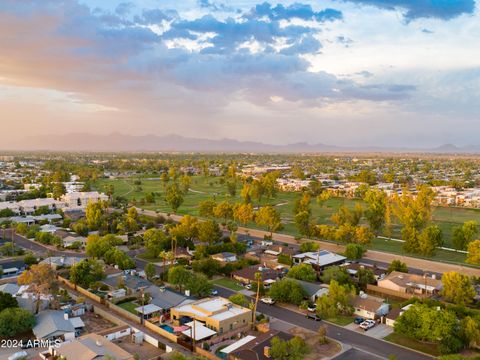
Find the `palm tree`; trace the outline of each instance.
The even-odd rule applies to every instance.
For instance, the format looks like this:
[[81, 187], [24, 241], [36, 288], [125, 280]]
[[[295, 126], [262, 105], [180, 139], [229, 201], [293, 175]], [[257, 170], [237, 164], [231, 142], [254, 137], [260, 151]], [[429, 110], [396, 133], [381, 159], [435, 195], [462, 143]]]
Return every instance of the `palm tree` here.
[[165, 272], [166, 265], [166, 261], [168, 256], [166, 251], [162, 250], [159, 254], [159, 256], [163, 261], [162, 272]]
[[260, 293], [260, 282], [262, 278], [262, 274], [260, 272], [256, 272], [255, 275], [255, 280], [257, 280], [257, 285], [256, 296], [253, 310], [252, 319], [252, 330], [254, 329], [255, 325], [256, 316], [256, 312], [258, 304]]

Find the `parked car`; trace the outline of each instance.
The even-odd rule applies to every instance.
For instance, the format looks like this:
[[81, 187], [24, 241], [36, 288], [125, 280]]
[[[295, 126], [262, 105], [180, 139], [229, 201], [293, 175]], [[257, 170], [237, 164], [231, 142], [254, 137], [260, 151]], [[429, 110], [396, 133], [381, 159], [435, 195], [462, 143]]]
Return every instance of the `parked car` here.
[[361, 328], [365, 331], [366, 331], [372, 328], [376, 325], [375, 321], [371, 320], [366, 320], [360, 324], [360, 328]]
[[26, 351], [21, 351], [13, 354], [8, 357], [8, 360], [17, 360], [27, 358], [28, 354]]
[[307, 306], [307, 310], [310, 312], [315, 312], [316, 310], [316, 304], [309, 303]]
[[214, 296], [218, 295], [218, 291], [216, 289], [212, 289], [211, 291], [211, 295]]
[[316, 321], [320, 321], [322, 319], [314, 312], [309, 312], [306, 314], [306, 318], [311, 319]]
[[273, 305], [275, 302], [276, 301], [269, 297], [262, 297], [260, 301], [268, 305]]
[[365, 321], [366, 320], [362, 317], [355, 317], [354, 322], [355, 324], [359, 325]]
[[252, 287], [252, 285], [251, 284], [247, 284], [246, 286], [245, 284], [245, 288], [250, 290]]

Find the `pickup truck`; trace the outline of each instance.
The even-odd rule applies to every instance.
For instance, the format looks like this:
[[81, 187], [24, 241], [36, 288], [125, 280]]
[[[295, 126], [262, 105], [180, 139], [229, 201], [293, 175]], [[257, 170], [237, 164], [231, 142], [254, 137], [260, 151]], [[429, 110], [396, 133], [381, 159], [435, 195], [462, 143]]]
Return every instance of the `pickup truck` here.
[[365, 331], [366, 331], [372, 328], [376, 325], [375, 321], [371, 320], [366, 320], [360, 324], [360, 328], [361, 328]]
[[260, 301], [268, 305], [273, 305], [275, 302], [272, 298], [268, 297], [262, 297]]

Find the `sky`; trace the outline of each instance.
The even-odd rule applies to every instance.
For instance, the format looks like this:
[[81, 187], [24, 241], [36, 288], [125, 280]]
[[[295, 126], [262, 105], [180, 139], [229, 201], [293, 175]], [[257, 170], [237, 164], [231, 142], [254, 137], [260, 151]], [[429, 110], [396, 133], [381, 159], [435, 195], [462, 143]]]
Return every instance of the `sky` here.
[[22, 144], [26, 137], [47, 134], [58, 135], [70, 133], [158, 135], [176, 134], [199, 138], [248, 140], [274, 144], [303, 142], [350, 146], [389, 146], [430, 147], [450, 143], [462, 146], [480, 144], [480, 12], [475, 0], [322, 0], [313, 1], [189, 0], [138, 0], [134, 1], [88, 0], [1, 0], [0, 6], [0, 127], [4, 135], [0, 145]]

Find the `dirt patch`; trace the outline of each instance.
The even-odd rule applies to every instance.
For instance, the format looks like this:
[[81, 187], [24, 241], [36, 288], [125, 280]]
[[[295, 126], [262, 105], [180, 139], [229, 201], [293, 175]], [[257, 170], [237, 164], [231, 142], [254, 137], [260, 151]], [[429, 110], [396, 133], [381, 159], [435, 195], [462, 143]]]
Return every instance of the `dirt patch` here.
[[138, 354], [139, 359], [143, 360], [156, 359], [160, 359], [165, 352], [165, 351], [154, 346], [148, 343], [144, 342], [141, 344], [136, 344], [132, 342], [131, 337], [124, 337], [124, 338], [114, 341], [114, 343], [126, 351], [133, 355]]
[[91, 312], [86, 312], [85, 314], [81, 316], [82, 319], [85, 325], [85, 333], [97, 333], [104, 330], [109, 329], [116, 326], [115, 324], [104, 318], [98, 315]]
[[340, 352], [342, 347], [339, 343], [333, 340], [329, 339], [326, 344], [319, 344], [319, 335], [316, 333], [303, 328], [295, 327], [288, 330], [292, 335], [302, 337], [306, 343], [309, 347], [310, 351], [304, 358], [304, 360], [313, 360], [320, 359], [329, 358]]

